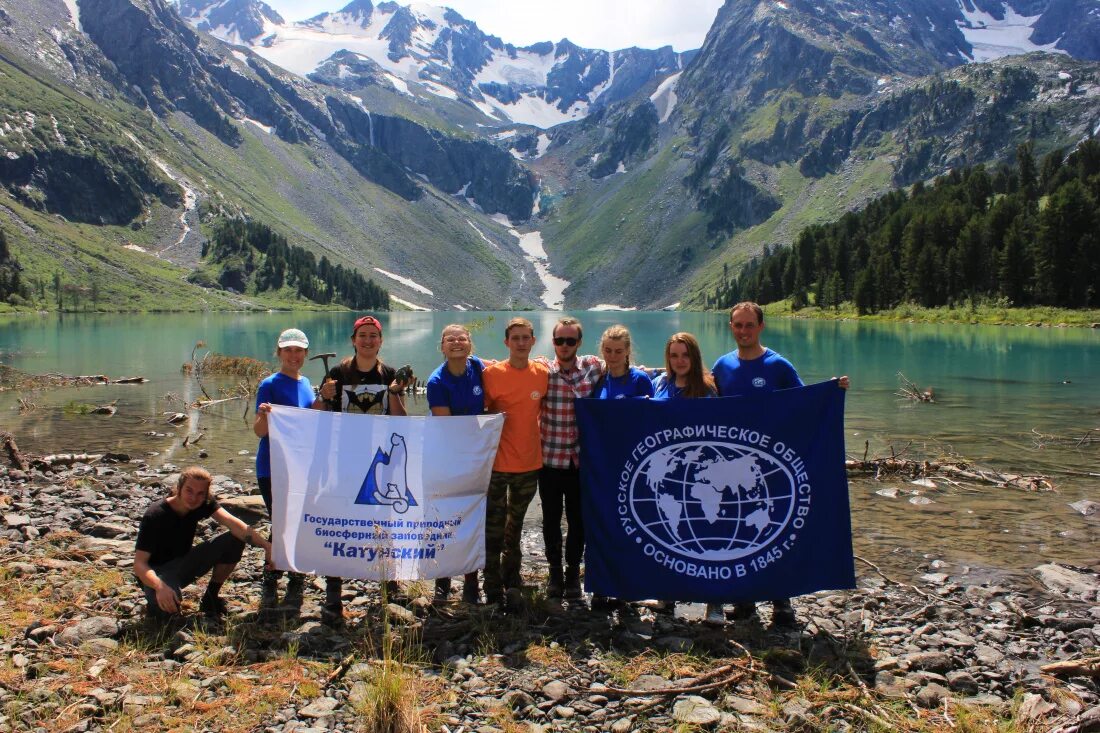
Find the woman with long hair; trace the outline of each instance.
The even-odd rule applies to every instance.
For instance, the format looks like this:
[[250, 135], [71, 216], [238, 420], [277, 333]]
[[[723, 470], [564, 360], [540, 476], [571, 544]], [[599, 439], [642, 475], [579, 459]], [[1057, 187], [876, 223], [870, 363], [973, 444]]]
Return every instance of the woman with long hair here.
[[[654, 399], [663, 400], [717, 397], [717, 392], [713, 378], [704, 365], [698, 340], [691, 334], [686, 332], [678, 332], [668, 338], [665, 348], [665, 371], [654, 380]], [[723, 624], [725, 620], [721, 604], [708, 603], [706, 607], [705, 620], [711, 624]], [[668, 611], [674, 606], [674, 602], [666, 602], [663, 607]]]
[[654, 399], [700, 398], [718, 396], [713, 378], [703, 363], [700, 346], [696, 338], [688, 332], [679, 332], [672, 335], [665, 344], [665, 371], [654, 380]]

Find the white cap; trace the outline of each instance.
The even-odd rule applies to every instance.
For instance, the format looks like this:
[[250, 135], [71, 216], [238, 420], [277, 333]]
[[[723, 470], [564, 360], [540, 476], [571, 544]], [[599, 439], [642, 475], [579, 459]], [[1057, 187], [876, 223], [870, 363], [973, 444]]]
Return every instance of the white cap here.
[[278, 348], [291, 347], [295, 346], [305, 349], [309, 349], [309, 341], [303, 331], [294, 328], [285, 330], [279, 335], [277, 344]]

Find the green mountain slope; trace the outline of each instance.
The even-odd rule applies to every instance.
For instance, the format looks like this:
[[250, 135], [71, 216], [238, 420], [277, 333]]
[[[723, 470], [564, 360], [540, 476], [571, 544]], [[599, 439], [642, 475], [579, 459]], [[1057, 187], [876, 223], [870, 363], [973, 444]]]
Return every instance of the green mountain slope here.
[[[95, 291], [95, 307], [117, 309], [307, 306], [290, 291], [254, 297], [199, 288], [184, 281], [200, 263], [202, 245], [214, 222], [228, 216], [253, 218], [286, 236], [289, 243], [356, 270], [392, 292], [402, 302], [433, 308], [489, 308], [505, 303], [534, 304], [537, 281], [514, 236], [456, 190], [492, 210], [529, 211], [532, 189], [525, 173], [508, 154], [484, 142], [458, 138], [396, 118], [372, 118], [335, 92], [323, 93], [252, 60], [255, 69], [216, 42], [203, 41], [193, 50], [156, 24], [159, 0], [151, 0], [146, 15], [133, 14], [144, 5], [119, 6], [126, 22], [157, 26], [158, 52], [177, 53], [188, 63], [152, 65], [162, 75], [143, 82], [148, 69], [126, 70], [101, 58], [85, 33], [42, 33], [28, 40], [13, 14], [0, 40], [0, 223], [27, 282], [52, 284], [56, 272], [84, 307], [93, 307], [82, 293]], [[48, 40], [66, 53], [30, 60], [27, 46], [42, 47]], [[56, 308], [57, 298], [35, 285], [35, 306]], [[118, 73], [130, 73], [143, 84], [128, 85]], [[198, 94], [184, 105], [176, 92]], [[70, 59], [92, 59], [99, 63], [71, 63]]]
[[1056, 148], [1071, 148], [1100, 124], [1100, 65], [1059, 56], [1038, 54], [961, 67], [922, 79], [893, 74], [871, 94], [809, 93], [785, 87], [760, 92], [753, 76], [738, 82], [759, 94], [718, 99], [685, 92], [676, 113], [636, 148], [645, 152], [624, 158], [618, 173], [593, 178], [601, 157], [613, 151], [616, 132], [639, 108], [653, 105], [646, 97], [609, 112], [600, 124], [582, 123], [557, 133], [549, 154], [535, 165], [544, 176], [545, 241], [552, 258], [575, 283], [567, 293], [567, 304], [590, 305], [604, 301], [609, 283], [619, 304], [661, 307], [681, 301], [685, 307], [704, 305], [704, 294], [766, 245], [789, 244], [805, 226], [829, 221], [885, 192], [960, 166], [1011, 160], [1018, 145], [1031, 140], [1039, 157]]

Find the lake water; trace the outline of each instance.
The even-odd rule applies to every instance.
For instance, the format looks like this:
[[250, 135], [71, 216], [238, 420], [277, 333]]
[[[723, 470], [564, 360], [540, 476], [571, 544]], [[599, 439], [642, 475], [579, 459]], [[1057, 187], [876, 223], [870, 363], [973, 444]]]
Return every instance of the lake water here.
[[[893, 450], [918, 458], [954, 453], [980, 465], [1011, 473], [1050, 476], [1058, 493], [1035, 493], [989, 486], [916, 486], [899, 479], [852, 478], [851, 499], [856, 552], [887, 566], [912, 571], [914, 555], [926, 553], [980, 570], [1022, 572], [1048, 559], [1084, 565], [1097, 563], [1100, 513], [1085, 517], [1067, 504], [1100, 498], [1100, 330], [946, 325], [850, 323], [769, 319], [761, 341], [791, 359], [807, 383], [847, 373], [853, 382], [846, 404], [846, 442], [850, 457], [888, 455]], [[275, 336], [285, 327], [301, 327], [312, 341], [311, 353], [350, 354], [351, 313], [223, 314], [27, 316], [0, 320], [0, 362], [31, 373], [142, 375], [149, 384], [55, 389], [26, 394], [0, 393], [0, 425], [15, 435], [21, 448], [32, 453], [115, 450], [181, 465], [197, 462], [199, 448], [210, 453], [201, 463], [251, 486], [255, 438], [251, 431], [251, 405], [238, 400], [202, 412], [181, 407], [202, 395], [199, 383], [180, 373], [199, 340], [207, 345], [199, 350], [271, 360]], [[397, 366], [408, 362], [423, 379], [440, 363], [439, 332], [449, 322], [473, 323], [478, 354], [493, 358], [504, 357], [503, 328], [511, 313], [400, 313], [384, 314], [384, 360]], [[666, 336], [682, 329], [698, 336], [707, 363], [734, 347], [723, 315], [694, 313], [582, 312], [586, 338], [583, 353], [596, 353], [602, 329], [623, 322], [633, 333], [635, 360], [648, 365], [661, 364]], [[914, 404], [898, 398], [899, 372], [937, 394], [936, 404]], [[536, 352], [552, 356], [549, 333], [560, 312], [526, 313], [536, 326]], [[79, 415], [66, 404], [119, 402], [115, 416]], [[189, 424], [177, 428], [166, 424], [163, 412], [189, 412]], [[316, 383], [323, 372], [319, 361], [307, 362], [306, 375]], [[230, 382], [208, 379], [202, 386], [212, 395]], [[427, 407], [422, 397], [409, 400], [410, 412], [424, 414]], [[205, 432], [197, 447], [183, 447], [185, 436]], [[19, 397], [29, 398], [36, 409], [20, 412]], [[915, 505], [911, 491], [933, 500], [931, 504]], [[888, 488], [900, 489], [895, 499], [875, 493]], [[1090, 433], [1094, 440], [1076, 443]]]

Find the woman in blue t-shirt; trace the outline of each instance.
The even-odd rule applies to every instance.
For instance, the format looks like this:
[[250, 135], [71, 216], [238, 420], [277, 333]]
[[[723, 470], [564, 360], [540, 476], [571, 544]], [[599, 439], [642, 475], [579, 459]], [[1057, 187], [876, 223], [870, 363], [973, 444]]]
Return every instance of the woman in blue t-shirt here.
[[613, 325], [603, 332], [600, 343], [600, 352], [605, 364], [604, 373], [594, 387], [591, 397], [598, 399], [618, 399], [636, 397], [653, 397], [653, 384], [644, 370], [631, 366], [631, 337], [628, 329], [621, 325]]
[[[617, 324], [606, 329], [601, 336], [600, 345], [600, 353], [605, 365], [604, 372], [594, 386], [590, 397], [594, 399], [605, 399], [648, 398], [653, 396], [653, 384], [644, 370], [631, 366], [631, 336], [629, 330], [624, 326]], [[606, 610], [611, 608], [613, 602], [608, 597], [594, 594], [591, 601], [591, 607], [595, 610]]]
[[665, 344], [665, 371], [654, 379], [654, 399], [701, 398], [718, 396], [713, 378], [703, 364], [700, 347], [697, 340], [691, 333], [679, 332], [672, 335]]
[[[663, 400], [718, 397], [713, 377], [704, 365], [698, 340], [691, 334], [686, 332], [679, 332], [672, 335], [665, 344], [665, 371], [654, 379], [654, 399]], [[721, 604], [706, 604], [706, 619], [708, 623], [725, 623]], [[664, 610], [671, 610], [676, 603], [669, 601], [663, 603]]]
[[[262, 498], [274, 525], [274, 517], [272, 513], [272, 493], [268, 417], [273, 405], [307, 408], [313, 407], [316, 400], [313, 389], [308, 379], [300, 373], [308, 353], [309, 341], [304, 333], [297, 329], [286, 329], [279, 335], [275, 355], [280, 363], [280, 370], [262, 381], [257, 390], [254, 432], [260, 439], [256, 455], [256, 475]], [[264, 569], [260, 605], [263, 610], [277, 605], [278, 582], [282, 571]], [[303, 574], [290, 573], [284, 603], [301, 606], [304, 583]]]
[[[426, 387], [427, 399], [432, 416], [455, 416], [478, 415], [484, 413], [484, 395], [481, 376], [485, 365], [478, 357], [471, 355], [474, 347], [470, 331], [460, 324], [451, 324], [442, 329], [440, 349], [446, 361], [430, 374]], [[463, 602], [477, 604], [480, 600], [477, 570], [464, 575]], [[451, 592], [451, 578], [440, 578], [435, 581], [435, 597], [437, 601], [445, 601]]]

